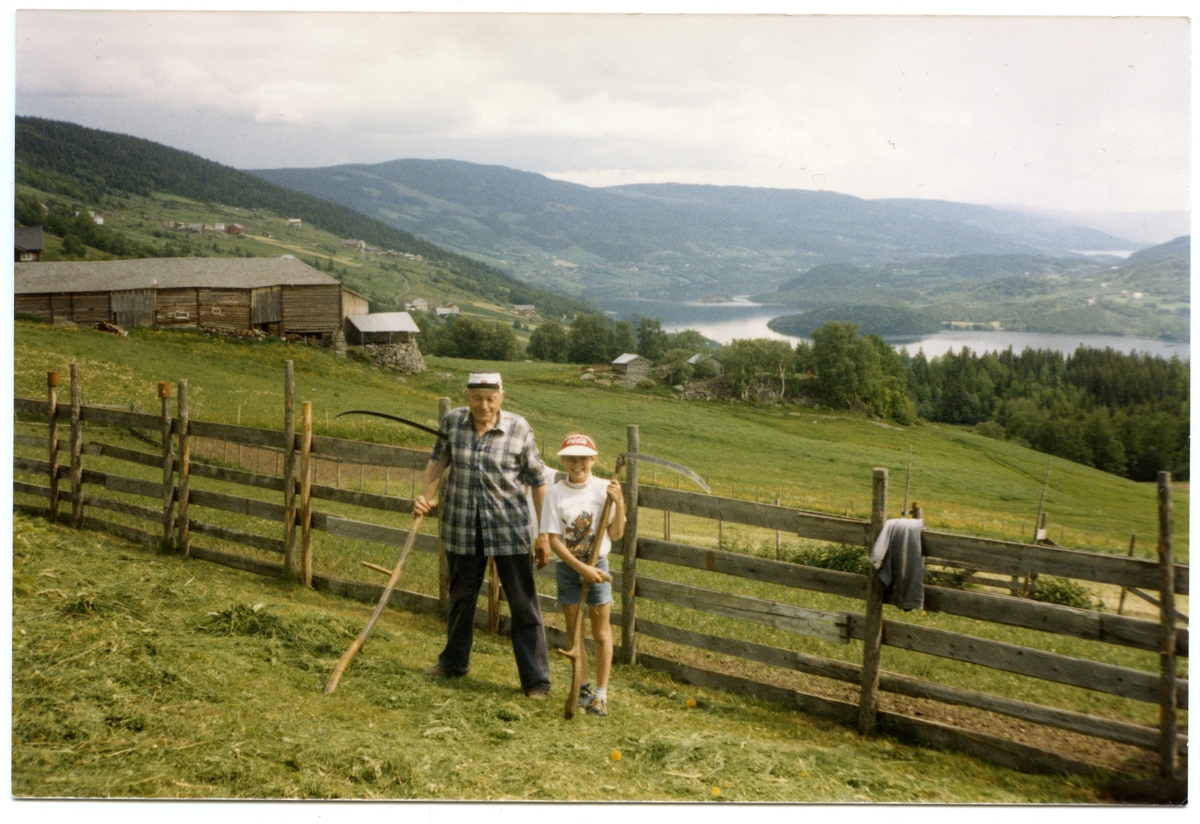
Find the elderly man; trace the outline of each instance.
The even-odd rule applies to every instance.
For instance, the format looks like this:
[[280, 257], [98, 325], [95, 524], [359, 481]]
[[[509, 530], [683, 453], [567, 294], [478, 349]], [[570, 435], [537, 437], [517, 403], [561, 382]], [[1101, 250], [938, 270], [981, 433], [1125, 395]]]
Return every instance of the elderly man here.
[[[467, 406], [451, 410], [441, 423], [440, 434], [424, 474], [422, 494], [415, 500], [413, 515], [424, 515], [437, 505], [430, 500], [439, 462], [445, 449], [450, 449], [449, 473], [441, 489], [444, 509], [442, 540], [449, 566], [450, 605], [447, 626], [447, 643], [435, 666], [425, 672], [434, 677], [464, 676], [469, 670], [476, 604], [489, 558], [493, 558], [511, 610], [511, 638], [522, 689], [529, 698], [546, 699], [551, 685], [546, 639], [530, 557], [531, 527], [525, 492], [530, 487], [538, 521], [547, 489], [543, 477], [544, 465], [538, 453], [531, 427], [522, 416], [500, 410], [504, 397], [501, 375], [493, 372], [471, 373], [466, 390]], [[549, 548], [539, 543], [536, 549], [539, 568], [547, 563]]]

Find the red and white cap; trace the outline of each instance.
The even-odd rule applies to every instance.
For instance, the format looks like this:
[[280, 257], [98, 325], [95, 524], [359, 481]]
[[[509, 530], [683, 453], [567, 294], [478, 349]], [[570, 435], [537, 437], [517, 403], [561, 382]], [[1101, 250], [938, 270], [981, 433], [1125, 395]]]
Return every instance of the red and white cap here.
[[567, 436], [563, 441], [560, 449], [557, 453], [558, 456], [598, 456], [598, 451], [594, 442], [589, 436], [581, 433], [575, 433]]

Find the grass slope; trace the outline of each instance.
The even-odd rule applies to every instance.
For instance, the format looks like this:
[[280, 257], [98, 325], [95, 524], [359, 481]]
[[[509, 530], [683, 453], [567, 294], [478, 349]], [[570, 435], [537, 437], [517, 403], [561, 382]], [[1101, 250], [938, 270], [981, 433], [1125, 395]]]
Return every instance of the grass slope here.
[[444, 638], [440, 622], [431, 617], [388, 611], [332, 698], [320, 691], [328, 673], [363, 621], [364, 607], [241, 573], [19, 516], [14, 521], [12, 792], [16, 797], [321, 798], [701, 801], [1087, 803], [1099, 800], [1086, 780], [1017, 774], [955, 755], [859, 736], [852, 730], [727, 694], [687, 688], [638, 668], [615, 668], [610, 718], [563, 721], [558, 701], [531, 703], [516, 691], [511, 655], [502, 639], [479, 635], [472, 675], [450, 683], [434, 683], [419, 673], [436, 655]]

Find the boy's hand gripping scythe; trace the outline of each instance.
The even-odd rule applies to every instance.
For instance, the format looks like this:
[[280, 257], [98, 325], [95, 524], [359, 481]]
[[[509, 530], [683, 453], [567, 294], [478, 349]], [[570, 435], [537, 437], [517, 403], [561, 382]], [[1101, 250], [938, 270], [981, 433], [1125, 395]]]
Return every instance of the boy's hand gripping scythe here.
[[[425, 516], [420, 515], [415, 517], [397, 563], [392, 571], [378, 604], [364, 628], [348, 650], [340, 658], [324, 689], [324, 695], [330, 695], [335, 690], [341, 677], [349, 663], [361, 648], [371, 633], [375, 624], [381, 615], [400, 577], [403, 567], [422, 524]], [[436, 493], [449, 463], [449, 451], [444, 449], [430, 491], [431, 495]], [[437, 435], [437, 430], [400, 418], [382, 413], [356, 411], [341, 414], [369, 414], [408, 424]]]
[[[584, 617], [587, 610], [586, 600], [591, 583], [584, 579], [581, 583], [580, 595], [573, 624], [568, 629], [571, 648], [558, 650], [561, 654], [572, 660], [572, 681], [564, 709], [564, 717], [571, 720], [575, 713], [587, 660], [587, 651], [583, 633]], [[613, 505], [612, 498], [606, 498], [589, 551], [587, 562], [589, 566], [595, 566], [604, 537], [607, 531]], [[613, 478], [618, 478], [625, 464], [625, 455], [619, 455], [614, 465]]]

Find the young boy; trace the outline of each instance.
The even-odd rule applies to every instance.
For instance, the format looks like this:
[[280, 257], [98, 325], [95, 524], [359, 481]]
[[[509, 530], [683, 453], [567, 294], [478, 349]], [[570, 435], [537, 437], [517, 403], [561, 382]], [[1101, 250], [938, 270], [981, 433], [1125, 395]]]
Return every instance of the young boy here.
[[[549, 538], [550, 547], [559, 558], [557, 569], [557, 603], [562, 606], [568, 628], [574, 625], [583, 579], [590, 583], [587, 600], [595, 647], [597, 687], [593, 690], [586, 681], [586, 658], [585, 663], [585, 682], [580, 691], [579, 704], [589, 715], [607, 716], [607, 686], [611, 668], [613, 645], [609, 619], [612, 600], [612, 590], [607, 558], [612, 541], [622, 537], [627, 519], [619, 482], [615, 478], [608, 481], [591, 476], [598, 454], [594, 441], [586, 435], [577, 433], [566, 436], [557, 454], [569, 477], [551, 486], [543, 506], [540, 531]], [[597, 527], [604, 530], [604, 536], [595, 567], [588, 565], [587, 560]], [[613, 501], [609, 524], [597, 526], [607, 498]]]

